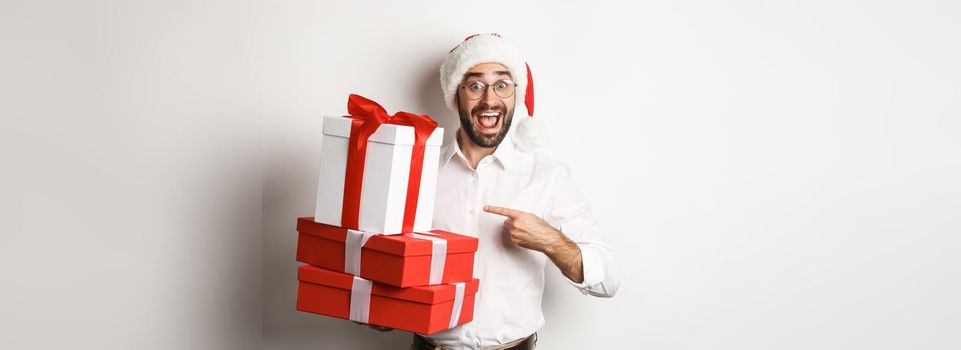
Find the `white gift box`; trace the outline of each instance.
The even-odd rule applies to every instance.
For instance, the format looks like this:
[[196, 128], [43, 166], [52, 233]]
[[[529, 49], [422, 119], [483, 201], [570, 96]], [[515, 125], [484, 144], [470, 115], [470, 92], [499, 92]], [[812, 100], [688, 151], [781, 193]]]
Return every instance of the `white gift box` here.
[[[383, 124], [368, 138], [361, 193], [358, 230], [386, 234], [401, 234], [406, 203], [409, 173], [415, 140], [414, 127], [390, 124]], [[323, 124], [323, 134], [318, 190], [314, 222], [341, 227], [341, 221], [349, 141], [352, 119], [338, 116], [325, 116]], [[422, 172], [413, 231], [431, 231], [440, 153], [444, 129], [437, 127], [426, 141]]]

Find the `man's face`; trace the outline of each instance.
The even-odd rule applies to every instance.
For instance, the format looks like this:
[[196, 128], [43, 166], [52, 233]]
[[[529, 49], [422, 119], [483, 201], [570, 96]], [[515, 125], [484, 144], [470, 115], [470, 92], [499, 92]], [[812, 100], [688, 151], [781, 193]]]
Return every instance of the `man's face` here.
[[[503, 65], [496, 63], [482, 63], [471, 68], [466, 72], [458, 89], [457, 98], [458, 110], [460, 117], [461, 126], [468, 138], [480, 147], [493, 148], [500, 144], [505, 137], [510, 128], [515, 105], [516, 91], [508, 97], [500, 97], [494, 90], [494, 85], [503, 80], [512, 80], [509, 70]], [[479, 99], [471, 99], [465, 89], [478, 82], [483, 83], [487, 88]]]

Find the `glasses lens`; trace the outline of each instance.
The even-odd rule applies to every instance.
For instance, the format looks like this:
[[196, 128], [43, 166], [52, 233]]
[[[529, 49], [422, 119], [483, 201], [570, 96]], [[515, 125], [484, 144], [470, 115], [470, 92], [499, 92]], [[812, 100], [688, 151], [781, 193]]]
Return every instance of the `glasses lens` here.
[[494, 90], [497, 95], [502, 98], [506, 98], [512, 96], [514, 92], [515, 88], [515, 84], [512, 82], [504, 80], [500, 80], [494, 84]]
[[484, 83], [478, 81], [474, 81], [467, 84], [464, 88], [466, 94], [468, 98], [473, 99], [477, 99], [481, 98], [487, 87]]

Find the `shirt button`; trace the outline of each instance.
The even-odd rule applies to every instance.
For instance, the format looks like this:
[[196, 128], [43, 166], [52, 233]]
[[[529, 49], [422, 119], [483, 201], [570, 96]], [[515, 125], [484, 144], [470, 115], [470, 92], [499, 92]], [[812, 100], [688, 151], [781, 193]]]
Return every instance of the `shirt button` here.
[[478, 173], [474, 172], [473, 174], [472, 172], [472, 176], [476, 178], [477, 176], [478, 178]]
[[476, 213], [475, 209], [473, 208], [472, 207], [469, 211], [469, 215], [470, 214], [472, 215]]

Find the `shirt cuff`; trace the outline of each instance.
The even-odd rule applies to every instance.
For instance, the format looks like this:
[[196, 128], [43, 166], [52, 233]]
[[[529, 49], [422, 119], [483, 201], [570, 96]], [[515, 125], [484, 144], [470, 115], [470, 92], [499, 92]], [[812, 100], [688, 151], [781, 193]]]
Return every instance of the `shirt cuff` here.
[[580, 243], [576, 243], [581, 252], [583, 281], [581, 283], [577, 283], [567, 278], [568, 282], [578, 289], [584, 294], [589, 294], [589, 289], [594, 286], [602, 282], [604, 277], [599, 254], [588, 244]]

